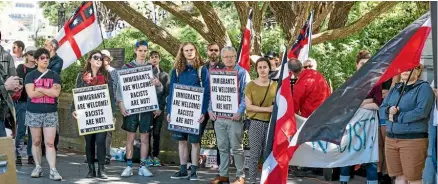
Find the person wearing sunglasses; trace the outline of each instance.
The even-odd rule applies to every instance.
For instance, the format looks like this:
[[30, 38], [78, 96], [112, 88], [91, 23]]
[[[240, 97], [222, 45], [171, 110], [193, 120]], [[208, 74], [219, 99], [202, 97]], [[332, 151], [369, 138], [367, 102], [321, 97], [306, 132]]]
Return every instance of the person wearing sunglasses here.
[[[148, 140], [153, 140], [153, 143], [149, 144], [150, 146], [148, 156], [146, 160], [146, 166], [161, 166], [160, 160], [158, 158], [160, 151], [160, 143], [162, 123], [164, 119], [164, 112], [166, 105], [166, 100], [169, 94], [169, 88], [170, 78], [168, 74], [164, 69], [160, 67], [161, 57], [158, 51], [151, 51], [149, 55], [149, 63], [153, 65], [154, 69], [158, 70], [157, 74], [158, 78], [163, 86], [163, 92], [158, 94], [159, 112], [154, 112], [154, 118], [152, 124], [152, 132]], [[153, 139], [150, 138], [153, 137]]]
[[[21, 167], [22, 163], [22, 158], [20, 154], [21, 149], [24, 145], [24, 137], [26, 133], [25, 119], [26, 111], [27, 98], [28, 96], [25, 90], [22, 90], [18, 100], [15, 101], [16, 118], [17, 126], [17, 131], [15, 143], [16, 151], [16, 165]], [[35, 62], [34, 54], [36, 49], [34, 46], [30, 46], [25, 49], [25, 54], [23, 55], [25, 58], [25, 63], [18, 65], [16, 71], [18, 76], [21, 80], [25, 78], [27, 74], [37, 69]], [[31, 145], [32, 145], [31, 133], [29, 130], [28, 135], [27, 148], [28, 160], [28, 164], [35, 164], [32, 154], [32, 149]]]
[[13, 43], [12, 52], [14, 54], [12, 54], [14, 61], [15, 67], [17, 67], [19, 65], [24, 63], [23, 51], [25, 47], [25, 45], [22, 41], [18, 40]]
[[[124, 106], [121, 92], [121, 88], [120, 83], [118, 83], [116, 95], [116, 99], [120, 109], [121, 113], [124, 117], [123, 119], [123, 123], [121, 128], [127, 132], [126, 152], [127, 166], [124, 170], [121, 175], [123, 177], [128, 177], [133, 175], [132, 163], [133, 151], [133, 146], [134, 140], [137, 130], [139, 130], [141, 139], [140, 163], [140, 167], [138, 171], [138, 175], [147, 177], [151, 177], [154, 175], [147, 169], [146, 160], [148, 155], [149, 143], [150, 143], [149, 136], [154, 116], [159, 116], [161, 113], [160, 109], [154, 112], [145, 112], [137, 114], [129, 114], [126, 110]], [[141, 40], [136, 43], [134, 47], [136, 59], [130, 62], [123, 65], [121, 69], [124, 69], [140, 67], [151, 65], [150, 63], [146, 61], [147, 57], [148, 48], [149, 48], [147, 41]], [[154, 77], [152, 84], [156, 87], [157, 99], [163, 91], [163, 86], [158, 78]], [[154, 76], [158, 76], [157, 75], [158, 70], [153, 67]]]
[[303, 62], [303, 68], [306, 69], [310, 69], [317, 70], [317, 64], [315, 60], [311, 58], [308, 58], [307, 60]]
[[44, 131], [44, 140], [46, 147], [46, 157], [50, 167], [50, 179], [58, 181], [62, 179], [56, 168], [56, 151], [54, 145], [54, 141], [59, 121], [58, 120], [58, 100], [61, 90], [61, 78], [57, 73], [48, 69], [50, 55], [49, 51], [43, 48], [35, 50], [34, 56], [36, 59], [37, 69], [27, 74], [25, 78], [25, 87], [28, 95], [27, 106], [26, 104], [27, 110], [24, 124], [30, 127], [32, 138], [32, 154], [34, 158], [36, 167], [32, 172], [31, 177], [36, 178], [41, 177], [43, 172], [41, 165], [41, 145], [42, 135]]
[[[111, 104], [113, 113], [113, 116], [115, 116], [115, 103], [111, 77], [107, 70], [106, 71], [105, 66], [103, 63], [103, 54], [99, 51], [94, 50], [90, 52], [85, 66], [83, 71], [78, 74], [76, 80], [76, 88], [86, 87], [91, 86], [108, 84]], [[89, 171], [86, 176], [86, 178], [90, 178], [97, 177], [103, 179], [108, 179], [104, 171], [105, 160], [106, 152], [106, 142], [107, 132], [101, 132], [99, 133], [85, 135], [86, 147], [86, 154]], [[98, 166], [97, 175], [96, 173], [94, 161], [95, 155], [95, 147], [97, 144], [97, 154]], [[71, 108], [73, 117], [77, 119], [77, 116], [73, 102]]]
[[412, 70], [408, 70], [401, 73], [401, 82], [396, 84], [389, 92], [379, 109], [379, 116], [386, 121], [385, 156], [389, 176], [395, 177], [395, 184], [401, 183], [422, 184], [422, 173], [427, 155], [428, 143], [428, 131], [430, 116], [435, 100], [435, 96], [433, 90], [427, 82], [420, 79], [424, 66], [421, 64]]
[[208, 59], [205, 63], [205, 65], [208, 70], [213, 69], [222, 69], [225, 67], [223, 63], [220, 60], [220, 56], [219, 58], [220, 52], [220, 46], [216, 43], [209, 43], [207, 47], [207, 55]]

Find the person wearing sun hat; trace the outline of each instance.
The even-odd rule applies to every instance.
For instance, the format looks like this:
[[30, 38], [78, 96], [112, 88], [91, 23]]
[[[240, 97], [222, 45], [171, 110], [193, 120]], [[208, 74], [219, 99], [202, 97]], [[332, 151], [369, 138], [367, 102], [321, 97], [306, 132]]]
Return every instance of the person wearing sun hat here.
[[[21, 151], [24, 145], [24, 137], [26, 133], [25, 119], [27, 98], [28, 96], [25, 90], [22, 90], [21, 95], [18, 100], [14, 101], [16, 113], [17, 131], [15, 144], [16, 150], [16, 165], [21, 166], [22, 164]], [[27, 74], [31, 72], [36, 69], [34, 54], [37, 48], [33, 46], [29, 46], [24, 49], [24, 53], [23, 57], [24, 59], [24, 63], [18, 65], [16, 71], [18, 77], [24, 80]], [[35, 164], [34, 159], [32, 155], [32, 142], [30, 130], [28, 132], [27, 152], [28, 158], [28, 164]]]
[[[101, 52], [104, 58], [103, 64], [105, 68], [110, 74], [112, 82], [113, 92], [114, 90], [114, 97], [116, 94], [118, 81], [118, 77], [117, 70], [110, 65], [114, 58], [112, 57], [110, 52], [107, 50], [102, 50]], [[106, 164], [110, 164], [111, 158], [110, 149], [111, 151], [112, 135], [112, 131], [108, 131], [107, 134], [108, 132], [106, 139], [106, 160], [105, 158]]]

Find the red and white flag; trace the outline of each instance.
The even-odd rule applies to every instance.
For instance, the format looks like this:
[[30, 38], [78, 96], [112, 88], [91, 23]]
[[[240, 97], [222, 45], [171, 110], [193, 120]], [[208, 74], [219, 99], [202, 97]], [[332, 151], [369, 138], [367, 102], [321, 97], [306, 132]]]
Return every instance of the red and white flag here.
[[98, 23], [98, 19], [96, 14], [96, 10], [95, 6], [93, 2], [88, 1], [86, 2], [82, 2], [81, 6], [77, 9], [74, 15], [66, 22], [64, 26], [60, 31], [56, 39], [59, 43], [59, 47], [57, 53], [63, 60], [63, 69], [65, 69], [84, 55], [90, 51], [96, 48], [101, 44], [103, 40], [101, 31]]
[[303, 62], [308, 59], [311, 46], [312, 34], [312, 29], [313, 13], [311, 12], [305, 24], [301, 30], [299, 35], [296, 41], [291, 49], [288, 54], [288, 59], [295, 58], [302, 62]]
[[245, 68], [248, 73], [250, 72], [250, 56], [251, 40], [251, 36], [252, 18], [253, 12], [252, 7], [249, 11], [249, 15], [246, 27], [244, 31], [242, 36], [241, 41], [237, 55], [238, 55], [237, 61], [240, 66], [244, 68]]

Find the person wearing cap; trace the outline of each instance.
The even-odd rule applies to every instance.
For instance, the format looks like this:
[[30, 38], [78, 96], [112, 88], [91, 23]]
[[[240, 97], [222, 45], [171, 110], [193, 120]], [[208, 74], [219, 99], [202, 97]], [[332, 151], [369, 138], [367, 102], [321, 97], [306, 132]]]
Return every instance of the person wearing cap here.
[[[117, 87], [116, 98], [121, 113], [124, 117], [123, 119], [123, 123], [121, 128], [127, 132], [126, 152], [127, 166], [124, 170], [121, 175], [123, 177], [128, 177], [133, 175], [132, 163], [133, 151], [133, 146], [134, 140], [137, 130], [139, 130], [141, 139], [140, 168], [138, 170], [138, 175], [143, 176], [150, 177], [154, 175], [147, 169], [146, 164], [146, 159], [148, 155], [149, 143], [149, 135], [154, 116], [160, 115], [161, 111], [158, 110], [154, 112], [144, 112], [136, 114], [130, 114], [126, 109], [123, 102], [120, 83], [119, 83]], [[125, 69], [141, 67], [152, 65], [146, 61], [148, 49], [148, 44], [146, 40], [142, 40], [135, 43], [134, 50], [136, 58], [135, 60], [125, 64], [122, 66], [122, 70]], [[154, 77], [154, 79], [150, 82], [156, 87], [157, 99], [159, 95], [163, 90], [163, 86], [158, 78]], [[157, 70], [153, 68], [154, 76], [157, 76]]]
[[279, 54], [277, 52], [273, 51], [268, 51], [270, 52], [266, 53], [264, 57], [269, 59], [271, 66], [271, 71], [276, 71], [280, 64]]
[[50, 52], [50, 57], [48, 69], [49, 69], [55, 72], [59, 75], [61, 75], [62, 68], [63, 64], [63, 59], [57, 55], [56, 51], [58, 50], [59, 46], [59, 44], [57, 40], [55, 39], [51, 39], [53, 40], [46, 40], [44, 47], [46, 49]]
[[[17, 131], [15, 143], [16, 151], [16, 165], [21, 167], [22, 163], [22, 159], [20, 153], [24, 145], [24, 138], [26, 131], [25, 120], [26, 108], [27, 98], [27, 94], [25, 90], [22, 90], [20, 98], [14, 102], [15, 106], [16, 113]], [[23, 55], [24, 59], [24, 64], [19, 64], [16, 69], [17, 75], [22, 81], [27, 74], [31, 72], [37, 68], [35, 64], [35, 59], [33, 56], [37, 48], [33, 46], [29, 46], [24, 50], [25, 54]], [[35, 164], [32, 154], [32, 143], [31, 134], [28, 130], [29, 135], [28, 136], [27, 146], [28, 164]]]
[[[113, 60], [113, 58], [108, 50], [102, 50], [101, 52], [103, 56], [103, 64], [106, 70], [107, 70], [111, 77], [113, 90], [114, 94], [113, 94], [115, 97], [117, 88], [118, 81], [118, 77], [117, 70], [110, 65]], [[105, 160], [106, 164], [110, 164], [111, 156], [110, 152], [111, 148], [112, 140], [112, 131], [108, 131], [107, 133], [106, 140], [106, 158]]]
[[19, 64], [23, 64], [25, 59], [24, 58], [23, 51], [25, 47], [25, 45], [22, 41], [18, 40], [13, 43], [12, 52], [14, 54], [12, 54], [14, 61], [14, 62], [16, 68]]

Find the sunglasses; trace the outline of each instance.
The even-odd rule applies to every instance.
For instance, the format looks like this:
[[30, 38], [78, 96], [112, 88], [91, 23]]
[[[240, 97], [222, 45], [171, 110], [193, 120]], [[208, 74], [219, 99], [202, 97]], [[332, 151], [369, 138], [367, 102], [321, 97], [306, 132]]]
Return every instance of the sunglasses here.
[[220, 50], [218, 49], [209, 49], [210, 52], [218, 52]]
[[92, 57], [94, 60], [103, 61], [103, 57], [95, 55]]
[[303, 68], [305, 69], [314, 67], [311, 65], [307, 65], [309, 66], [304, 66]]
[[39, 60], [43, 60], [48, 59], [50, 58], [45, 56], [41, 56], [40, 55]]

